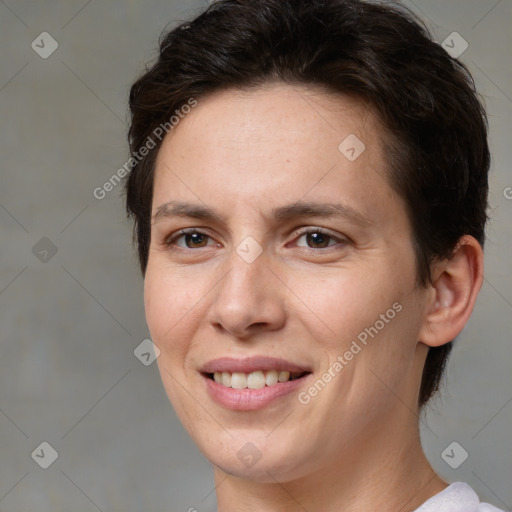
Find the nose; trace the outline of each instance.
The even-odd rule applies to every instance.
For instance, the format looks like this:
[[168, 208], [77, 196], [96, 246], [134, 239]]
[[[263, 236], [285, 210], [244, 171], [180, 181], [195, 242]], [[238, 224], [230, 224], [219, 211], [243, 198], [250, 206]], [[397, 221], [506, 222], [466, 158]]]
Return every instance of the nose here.
[[240, 339], [247, 339], [262, 331], [273, 331], [282, 328], [286, 321], [285, 296], [285, 286], [275, 270], [271, 269], [268, 260], [263, 252], [255, 261], [248, 263], [234, 251], [229, 263], [229, 269], [214, 290], [214, 298], [209, 314], [209, 322], [217, 330], [230, 333]]

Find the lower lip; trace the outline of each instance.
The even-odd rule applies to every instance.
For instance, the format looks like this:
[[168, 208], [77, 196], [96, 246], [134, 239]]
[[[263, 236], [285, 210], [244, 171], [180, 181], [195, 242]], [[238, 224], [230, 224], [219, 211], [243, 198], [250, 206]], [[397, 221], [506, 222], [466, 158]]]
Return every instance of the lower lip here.
[[246, 411], [262, 409], [278, 398], [288, 395], [295, 392], [299, 389], [310, 374], [308, 374], [300, 378], [266, 387], [259, 389], [236, 389], [224, 386], [216, 382], [207, 376], [203, 376], [205, 381], [208, 394], [215, 402], [228, 409]]

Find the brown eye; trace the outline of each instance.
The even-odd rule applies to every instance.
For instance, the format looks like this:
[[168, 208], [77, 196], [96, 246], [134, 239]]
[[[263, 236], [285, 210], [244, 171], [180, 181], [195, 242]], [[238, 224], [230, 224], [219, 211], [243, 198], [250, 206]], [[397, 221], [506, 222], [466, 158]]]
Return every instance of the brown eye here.
[[315, 228], [314, 229], [310, 229], [299, 234], [298, 240], [305, 239], [305, 244], [297, 243], [297, 246], [302, 247], [313, 249], [322, 249], [336, 245], [345, 241], [341, 238], [336, 237], [326, 232], [323, 229]]
[[323, 233], [317, 232], [306, 233], [306, 240], [309, 246], [311, 246], [314, 248], [323, 248], [328, 246], [331, 238]]
[[206, 240], [207, 236], [201, 233], [189, 233], [182, 235], [184, 237], [186, 248], [191, 248], [202, 247], [206, 245]]
[[180, 230], [176, 235], [171, 237], [166, 241], [166, 245], [170, 247], [177, 247], [184, 250], [191, 249], [191, 250], [206, 247], [209, 245], [213, 245], [213, 243], [208, 244], [208, 240], [212, 238], [205, 233], [199, 231], [195, 229]]

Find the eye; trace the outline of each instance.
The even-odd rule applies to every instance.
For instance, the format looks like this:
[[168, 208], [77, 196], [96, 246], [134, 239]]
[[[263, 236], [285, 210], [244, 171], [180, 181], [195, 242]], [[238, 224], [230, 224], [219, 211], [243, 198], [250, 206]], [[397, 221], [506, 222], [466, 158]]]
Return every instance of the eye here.
[[[218, 245], [208, 234], [196, 228], [189, 228], [180, 230], [169, 237], [165, 240], [165, 245], [172, 250], [192, 251], [210, 246]], [[345, 245], [348, 241], [343, 237], [334, 235], [322, 228], [316, 227], [296, 232], [295, 235], [297, 236], [295, 244], [298, 247], [302, 247], [308, 249], [326, 249], [338, 245]], [[305, 240], [301, 244], [300, 240]]]
[[329, 247], [334, 246], [338, 243], [345, 244], [346, 240], [340, 237], [337, 237], [331, 234], [322, 228], [315, 227], [302, 231], [298, 233], [299, 237], [298, 240], [302, 239], [304, 238], [306, 243], [304, 244], [297, 243], [297, 246], [310, 248], [317, 249], [323, 249]]
[[[209, 235], [194, 228], [190, 228], [188, 229], [183, 229], [167, 239], [164, 243], [170, 247], [175, 246], [185, 250], [192, 250], [205, 247], [209, 245], [216, 245], [213, 243], [207, 244], [208, 239], [212, 239]], [[177, 243], [179, 240], [183, 240], [183, 244]]]

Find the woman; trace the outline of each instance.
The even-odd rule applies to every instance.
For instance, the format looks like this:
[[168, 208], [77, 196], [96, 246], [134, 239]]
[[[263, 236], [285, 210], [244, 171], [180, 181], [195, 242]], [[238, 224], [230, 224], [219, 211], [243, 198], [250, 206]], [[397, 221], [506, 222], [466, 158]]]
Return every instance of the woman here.
[[448, 55], [404, 9], [356, 0], [220, 0], [190, 22], [173, 29], [162, 41], [158, 61], [133, 85], [130, 93], [132, 169], [126, 185], [128, 213], [134, 217], [141, 268], [144, 276], [146, 317], [152, 338], [160, 353], [158, 364], [165, 390], [186, 429], [213, 466], [219, 511], [266, 510], [493, 511], [462, 481], [450, 485], [434, 473], [421, 448], [417, 414], [436, 391], [453, 341], [469, 319], [482, 283], [489, 163], [485, 115], [466, 67]]

